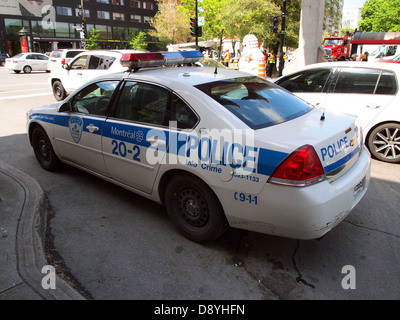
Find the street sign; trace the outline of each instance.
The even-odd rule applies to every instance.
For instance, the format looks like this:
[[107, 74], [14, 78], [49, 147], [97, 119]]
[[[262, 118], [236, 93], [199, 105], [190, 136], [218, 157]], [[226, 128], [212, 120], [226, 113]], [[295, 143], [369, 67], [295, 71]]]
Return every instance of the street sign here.
[[198, 20], [198, 26], [204, 26], [205, 22], [205, 17], [199, 17]]

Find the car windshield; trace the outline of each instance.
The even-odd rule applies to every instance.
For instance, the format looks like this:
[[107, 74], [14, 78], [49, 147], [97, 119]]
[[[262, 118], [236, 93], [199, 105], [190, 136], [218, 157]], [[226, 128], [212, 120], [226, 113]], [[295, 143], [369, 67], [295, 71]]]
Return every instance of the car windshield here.
[[20, 53], [16, 55], [11, 58], [19, 58], [23, 56], [25, 54], [22, 53]]
[[251, 128], [256, 129], [262, 128], [285, 122], [298, 117], [310, 111], [312, 107], [308, 105], [290, 93], [280, 87], [261, 78], [252, 76], [219, 81], [204, 84], [196, 86], [199, 89], [218, 102], [234, 114]]
[[341, 44], [343, 40], [341, 39], [324, 39], [324, 40], [323, 44], [326, 45], [339, 45]]

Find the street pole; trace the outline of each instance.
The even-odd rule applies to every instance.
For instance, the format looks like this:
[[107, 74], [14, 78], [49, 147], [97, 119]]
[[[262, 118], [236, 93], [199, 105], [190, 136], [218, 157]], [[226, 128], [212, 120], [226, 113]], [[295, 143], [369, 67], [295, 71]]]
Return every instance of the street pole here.
[[[82, 19], [81, 23], [81, 26], [83, 26], [83, 23], [82, 22], [85, 21], [85, 17], [84, 4], [84, 0], [81, 0], [81, 6], [82, 14], [81, 21]], [[86, 40], [84, 36], [83, 37], [81, 40], [82, 45], [83, 49], [86, 49]], [[84, 32], [82, 28], [82, 33], [80, 34], [84, 34]]]
[[195, 11], [196, 27], [196, 36], [195, 38], [196, 50], [200, 49], [198, 47], [198, 0], [196, 0], [195, 3]]
[[282, 76], [282, 72], [284, 65], [284, 55], [283, 51], [285, 36], [285, 27], [286, 7], [286, 0], [283, 0], [282, 12], [281, 27], [280, 39], [279, 56], [279, 76]]

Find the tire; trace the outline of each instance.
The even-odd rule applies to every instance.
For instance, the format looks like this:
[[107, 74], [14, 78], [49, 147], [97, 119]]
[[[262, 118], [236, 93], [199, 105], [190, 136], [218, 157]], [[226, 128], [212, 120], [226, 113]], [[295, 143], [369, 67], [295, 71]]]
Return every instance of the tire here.
[[367, 144], [372, 156], [378, 160], [390, 163], [400, 163], [400, 124], [396, 123], [386, 123], [377, 127], [370, 133]]
[[53, 171], [57, 169], [60, 165], [60, 161], [56, 155], [49, 139], [46, 133], [43, 128], [38, 126], [33, 129], [32, 136], [31, 140], [35, 155], [42, 168], [48, 171]]
[[12, 70], [17, 74], [19, 74], [21, 71], [22, 70]]
[[204, 182], [193, 176], [188, 174], [180, 174], [172, 178], [166, 186], [165, 197], [165, 204], [167, 212], [171, 220], [184, 236], [193, 241], [198, 242], [206, 242], [214, 240], [224, 232], [227, 228], [228, 224], [221, 205], [216, 196], [213, 192]]
[[31, 73], [32, 69], [30, 66], [24, 66], [23, 71], [25, 73]]
[[61, 82], [62, 81], [57, 80], [56, 82], [55, 80], [52, 86], [53, 91], [53, 95], [57, 101], [61, 101], [65, 99], [67, 95], [65, 90]]

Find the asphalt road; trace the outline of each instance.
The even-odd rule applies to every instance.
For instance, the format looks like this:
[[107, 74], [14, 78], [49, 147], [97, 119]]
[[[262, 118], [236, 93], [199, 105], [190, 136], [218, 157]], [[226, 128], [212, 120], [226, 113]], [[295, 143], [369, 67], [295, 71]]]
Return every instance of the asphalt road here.
[[[372, 180], [367, 194], [346, 220], [320, 240], [300, 241], [233, 229], [210, 245], [200, 245], [187, 240], [177, 233], [161, 206], [114, 185], [66, 165], [53, 174], [42, 170], [36, 160], [25, 133], [25, 112], [30, 108], [55, 102], [47, 85], [47, 73], [15, 74], [0, 67], [0, 159], [35, 178], [48, 196], [50, 240], [54, 245], [56, 259], [52, 263], [61, 265], [73, 276], [73, 280], [94, 299], [210, 299], [214, 300], [243, 299], [400, 299], [400, 167], [376, 161], [372, 162]], [[344, 289], [350, 285], [355, 288]]]

